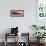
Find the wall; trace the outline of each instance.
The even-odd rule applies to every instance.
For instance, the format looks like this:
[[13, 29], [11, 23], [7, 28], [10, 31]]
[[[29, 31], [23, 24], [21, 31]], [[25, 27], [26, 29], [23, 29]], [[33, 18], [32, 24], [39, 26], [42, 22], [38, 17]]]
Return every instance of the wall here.
[[[32, 31], [33, 32], [30, 26], [33, 24], [36, 24], [36, 0], [0, 0], [0, 34], [2, 34], [6, 32], [10, 32], [10, 30], [8, 30], [9, 28], [18, 26], [19, 28], [19, 32], [30, 32], [30, 35], [32, 35]], [[24, 17], [10, 17], [10, 10], [14, 10], [14, 9], [18, 10], [19, 9], [23, 9], [24, 11]]]

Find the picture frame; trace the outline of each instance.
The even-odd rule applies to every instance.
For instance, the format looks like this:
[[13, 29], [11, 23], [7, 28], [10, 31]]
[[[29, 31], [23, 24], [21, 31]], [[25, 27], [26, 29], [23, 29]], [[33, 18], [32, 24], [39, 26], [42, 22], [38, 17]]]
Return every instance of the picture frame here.
[[10, 10], [10, 16], [13, 17], [24, 17], [24, 10]]
[[36, 5], [37, 15], [39, 18], [46, 18], [46, 0], [37, 0], [36, 4], [37, 3]]

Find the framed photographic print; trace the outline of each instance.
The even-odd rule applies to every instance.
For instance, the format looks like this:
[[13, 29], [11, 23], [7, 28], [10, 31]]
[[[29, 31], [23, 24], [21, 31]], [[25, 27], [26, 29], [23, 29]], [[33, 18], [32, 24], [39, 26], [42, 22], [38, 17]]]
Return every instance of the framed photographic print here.
[[24, 17], [24, 10], [11, 10], [10, 12], [10, 16], [13, 17]]
[[41, 17], [45, 18], [46, 16], [46, 0], [37, 0], [37, 16], [38, 14], [39, 18], [43, 18]]

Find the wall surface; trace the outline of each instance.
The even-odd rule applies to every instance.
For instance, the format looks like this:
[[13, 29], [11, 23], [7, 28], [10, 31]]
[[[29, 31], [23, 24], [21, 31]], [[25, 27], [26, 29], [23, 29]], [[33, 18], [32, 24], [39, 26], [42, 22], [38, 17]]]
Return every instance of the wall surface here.
[[[0, 0], [0, 34], [2, 34], [6, 32], [10, 32], [10, 29], [9, 28], [13, 27], [17, 27], [15, 26], [19, 27], [19, 32], [30, 32], [30, 36], [31, 36], [33, 31], [32, 30], [30, 26], [33, 24], [36, 24], [36, 0]], [[10, 10], [18, 10], [19, 8], [20, 10], [23, 9], [24, 11], [24, 17], [10, 17]], [[1, 37], [0, 36], [0, 38], [1, 38]]]

